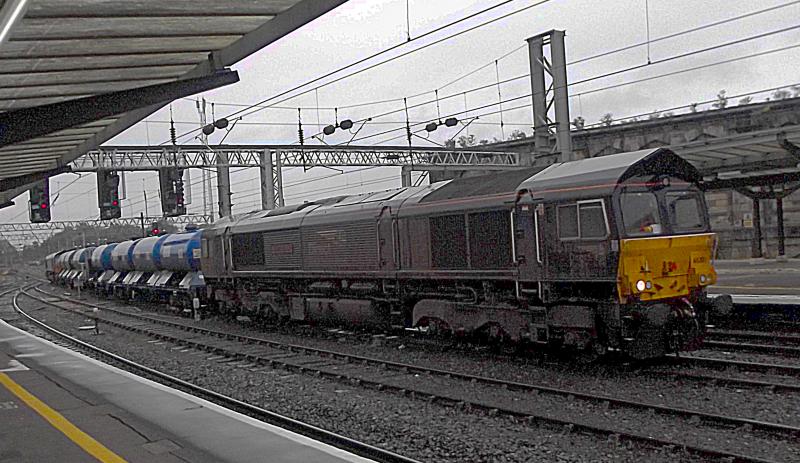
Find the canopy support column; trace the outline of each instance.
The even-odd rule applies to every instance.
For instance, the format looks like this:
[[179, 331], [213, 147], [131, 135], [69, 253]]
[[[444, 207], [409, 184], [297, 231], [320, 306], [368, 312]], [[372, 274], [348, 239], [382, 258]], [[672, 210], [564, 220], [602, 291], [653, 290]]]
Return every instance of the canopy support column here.
[[753, 198], [753, 229], [754, 231], [752, 245], [752, 258], [758, 258], [763, 257], [761, 240], [762, 241], [761, 219], [760, 208], [760, 200], [757, 198]]
[[776, 200], [777, 228], [778, 226], [778, 257], [781, 258], [785, 255], [785, 235], [784, 220], [783, 201], [783, 197], [777, 197]]

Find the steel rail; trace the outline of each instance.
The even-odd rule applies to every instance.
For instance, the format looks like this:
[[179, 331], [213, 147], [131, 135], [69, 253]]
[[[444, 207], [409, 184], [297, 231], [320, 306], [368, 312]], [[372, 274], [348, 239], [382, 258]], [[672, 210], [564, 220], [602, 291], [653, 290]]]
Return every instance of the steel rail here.
[[[106, 309], [117, 314], [177, 329], [250, 344], [258, 344], [281, 348], [294, 352], [315, 354], [322, 357], [344, 359], [398, 371], [423, 373], [526, 392], [542, 392], [571, 397], [599, 403], [613, 404], [630, 408], [647, 410], [692, 419], [698, 419], [702, 422], [757, 429], [771, 433], [795, 437], [800, 436], [800, 428], [784, 425], [645, 403], [539, 385], [514, 382], [450, 371], [436, 369], [319, 349], [210, 330], [112, 309]], [[315, 374], [353, 382], [378, 389], [390, 389], [423, 396], [460, 406], [465, 406], [533, 421], [543, 421], [605, 435], [619, 435], [632, 440], [667, 445], [677, 445], [688, 448], [698, 454], [723, 458], [732, 458], [736, 461], [760, 461], [749, 457], [702, 447], [694, 447], [671, 441], [660, 441], [652, 438], [558, 418], [494, 406], [489, 404], [409, 389], [349, 375], [343, 372], [331, 373], [319, 368], [293, 364], [284, 360], [259, 356], [253, 353], [235, 352], [226, 347], [222, 348], [193, 340], [188, 340], [163, 331], [155, 332], [139, 326], [132, 326], [106, 319], [104, 322], [116, 327], [149, 335], [157, 338], [243, 360], [275, 366], [279, 365], [288, 370]], [[86, 313], [27, 295], [32, 298], [58, 308], [72, 311], [84, 315]], [[90, 304], [64, 297], [56, 296], [69, 302], [90, 306]], [[36, 289], [45, 294], [52, 294]]]
[[727, 385], [739, 387], [761, 388], [765, 388], [773, 392], [781, 391], [796, 392], [800, 392], [800, 384], [796, 384], [780, 383], [750, 379], [728, 377], [724, 376], [684, 372], [672, 370], [645, 370], [642, 373], [652, 376], [666, 376], [681, 380], [689, 380], [703, 382], [704, 384]]
[[678, 363], [682, 363], [715, 368], [726, 368], [733, 367], [748, 371], [780, 374], [797, 377], [800, 377], [800, 366], [776, 364], [720, 359], [691, 355], [683, 355], [677, 356], [673, 354], [668, 354], [669, 358]]
[[707, 348], [734, 350], [738, 351], [759, 352], [796, 355], [800, 354], [800, 347], [771, 344], [759, 344], [743, 342], [727, 341], [705, 340], [702, 345]]
[[419, 463], [418, 461], [323, 429], [273, 412], [199, 386], [130, 360], [82, 341], [58, 330], [34, 318], [22, 310], [18, 303], [18, 297], [22, 294], [50, 305], [54, 304], [34, 297], [27, 293], [29, 286], [18, 289], [12, 301], [15, 310], [31, 323], [51, 334], [99, 357], [123, 365], [128, 371], [149, 376], [168, 386], [177, 388], [206, 399], [225, 407], [280, 427], [364, 457], [387, 463]]
[[726, 329], [709, 329], [706, 333], [706, 337], [719, 338], [735, 338], [753, 340], [763, 340], [781, 342], [789, 344], [796, 344], [800, 345], [800, 335], [784, 334], [771, 332], [757, 331], [725, 330]]

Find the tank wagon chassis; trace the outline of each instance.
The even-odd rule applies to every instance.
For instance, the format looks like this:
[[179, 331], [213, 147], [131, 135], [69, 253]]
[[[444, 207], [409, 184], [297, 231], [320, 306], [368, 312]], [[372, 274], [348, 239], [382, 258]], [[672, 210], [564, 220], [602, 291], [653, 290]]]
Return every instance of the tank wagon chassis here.
[[[730, 297], [706, 298], [706, 287], [717, 282], [713, 264], [717, 237], [711, 232], [698, 171], [667, 149], [654, 149], [601, 157], [374, 193], [337, 197], [224, 219], [199, 232], [162, 236], [54, 254], [46, 258], [47, 273], [54, 281], [87, 283], [102, 294], [165, 301], [197, 316], [211, 311], [272, 321], [288, 320], [385, 330], [421, 327], [434, 334], [480, 334], [494, 341], [540, 344], [593, 356], [616, 350], [641, 359], [692, 348], [700, 342], [709, 316], [730, 310]], [[80, 277], [84, 260], [89, 263], [89, 280]]]
[[152, 302], [165, 303], [179, 311], [192, 313], [199, 308], [205, 291], [202, 275], [199, 269], [199, 255], [200, 231], [157, 236], [50, 254], [45, 260], [47, 275], [51, 281], [72, 287], [92, 290], [99, 296]]

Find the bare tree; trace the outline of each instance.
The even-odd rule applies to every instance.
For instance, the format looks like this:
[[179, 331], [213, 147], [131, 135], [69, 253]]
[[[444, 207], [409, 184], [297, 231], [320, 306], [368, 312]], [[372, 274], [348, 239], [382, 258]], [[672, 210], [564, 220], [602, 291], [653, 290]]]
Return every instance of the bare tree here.
[[745, 105], [750, 104], [753, 100], [752, 96], [747, 96], [743, 98], [742, 98], [738, 101], [738, 105]]
[[612, 113], [607, 113], [603, 115], [603, 116], [600, 120], [601, 124], [607, 127], [612, 125], [614, 120], [613, 117]]
[[717, 100], [711, 105], [716, 109], [723, 109], [728, 106], [727, 105], [728, 101], [728, 97], [726, 95], [726, 89], [725, 91], [724, 89], [719, 91], [717, 95]]
[[775, 100], [781, 100], [786, 99], [791, 97], [791, 95], [790, 91], [784, 89], [780, 89], [773, 92], [772, 97]]
[[460, 148], [464, 148], [477, 145], [476, 137], [472, 134], [466, 135], [459, 136], [456, 142]]
[[577, 130], [581, 130], [584, 128], [585, 124], [585, 119], [581, 116], [579, 116], [574, 119], [573, 118], [572, 124]]

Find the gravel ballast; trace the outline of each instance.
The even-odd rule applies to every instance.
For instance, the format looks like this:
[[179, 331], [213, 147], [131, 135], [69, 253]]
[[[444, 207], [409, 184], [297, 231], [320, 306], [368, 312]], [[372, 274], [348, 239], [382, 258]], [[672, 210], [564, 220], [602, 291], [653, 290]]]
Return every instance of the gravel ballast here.
[[[692, 459], [685, 455], [628, 446], [613, 439], [606, 440], [550, 427], [527, 426], [506, 418], [464, 412], [418, 400], [268, 368], [255, 372], [223, 363], [209, 362], [205, 353], [195, 355], [179, 352], [169, 343], [143, 342], [144, 337], [104, 326], [105, 336], [93, 336], [81, 331], [80, 337], [127, 357], [199, 384], [293, 417], [412, 457], [430, 461], [628, 461], [633, 458], [649, 461]], [[409, 363], [523, 382], [537, 383], [647, 402], [789, 424], [798, 424], [798, 396], [783, 393], [778, 401], [774, 395], [692, 383], [681, 384], [634, 374], [596, 375], [600, 370], [560, 369], [560, 363], [537, 365], [517, 359], [480, 354], [436, 352], [406, 347], [402, 340], [379, 345], [367, 345], [360, 336], [342, 336], [337, 339], [292, 336], [278, 333], [267, 333], [217, 320], [194, 322], [181, 318], [180, 323], [191, 323], [210, 328]], [[642, 426], [641, 412], [616, 409], [597, 409], [603, 405], [588, 406], [582, 401], [572, 403], [569, 398], [503, 391], [493, 398], [510, 406], [528, 408], [541, 414], [556, 413], [562, 418], [577, 419], [602, 416], [610, 423], [635, 431]], [[696, 423], [658, 415], [645, 418], [659, 436], [692, 434], [692, 444], [715, 446], [726, 442], [746, 452], [750, 448], [764, 449], [769, 456], [770, 440], [750, 431], [718, 430], [710, 437], [692, 430]], [[48, 322], [67, 330], [74, 330], [81, 318], [52, 308], [35, 312], [38, 318], [47, 313]], [[484, 396], [491, 395], [487, 387], [473, 386]], [[425, 378], [430, 387], [436, 387], [436, 380]]]

